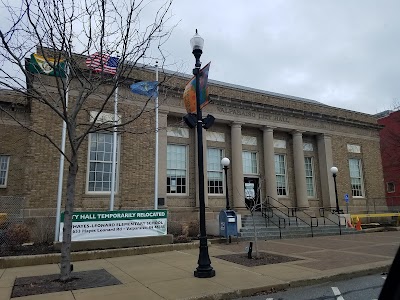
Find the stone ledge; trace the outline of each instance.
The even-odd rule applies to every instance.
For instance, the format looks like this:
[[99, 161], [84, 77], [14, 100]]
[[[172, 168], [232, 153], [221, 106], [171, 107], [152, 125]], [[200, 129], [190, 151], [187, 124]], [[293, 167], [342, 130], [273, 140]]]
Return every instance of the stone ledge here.
[[[196, 242], [175, 244], [159, 245], [138, 247], [114, 249], [88, 251], [72, 252], [71, 254], [72, 258], [72, 262], [106, 258], [126, 256], [146, 254], [172, 251], [194, 249], [199, 247], [199, 243], [197, 240]], [[19, 256], [0, 257], [0, 269], [27, 266], [60, 263], [61, 257], [61, 253], [52, 253], [50, 254]], [[210, 246], [211, 242], [207, 242]]]
[[[169, 234], [168, 235], [158, 236], [152, 236], [129, 238], [110, 239], [102, 240], [76, 241], [72, 242], [71, 247], [71, 251], [80, 251], [101, 250], [115, 248], [123, 248], [143, 246], [162, 245], [169, 244], [173, 244], [173, 235]], [[60, 251], [62, 243], [60, 242], [54, 243], [54, 248]]]

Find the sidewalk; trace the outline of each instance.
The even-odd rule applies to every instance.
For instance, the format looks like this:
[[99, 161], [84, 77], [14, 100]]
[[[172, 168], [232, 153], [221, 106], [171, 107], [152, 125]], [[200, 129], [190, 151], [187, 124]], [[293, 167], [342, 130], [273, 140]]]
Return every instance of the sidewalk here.
[[[292, 286], [307, 285], [325, 280], [332, 277], [347, 278], [385, 270], [392, 262], [400, 243], [400, 231], [393, 231], [353, 235], [321, 237], [267, 241], [261, 241], [259, 249], [270, 253], [297, 257], [301, 260], [285, 263], [252, 267], [247, 267], [215, 258], [214, 256], [239, 252], [243, 252], [248, 243], [212, 245], [209, 250], [213, 267], [216, 271], [216, 276], [208, 279], [198, 279], [193, 276], [193, 272], [197, 265], [198, 249], [167, 252], [78, 262], [74, 262], [74, 271], [80, 271], [104, 268], [124, 284], [121, 285], [16, 298], [12, 299], [23, 299], [85, 300], [94, 299], [98, 300], [165, 299], [232, 299], [242, 296], [247, 296], [259, 291]], [[30, 276], [59, 273], [59, 264], [0, 269], [0, 300], [9, 300], [13, 283], [16, 277]]]

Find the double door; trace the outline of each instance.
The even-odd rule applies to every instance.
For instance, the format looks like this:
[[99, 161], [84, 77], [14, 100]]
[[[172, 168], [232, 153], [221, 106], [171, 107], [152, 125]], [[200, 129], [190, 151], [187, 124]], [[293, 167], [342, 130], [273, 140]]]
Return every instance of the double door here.
[[244, 195], [246, 207], [250, 210], [254, 205], [258, 205], [260, 202], [259, 178], [245, 177], [244, 180]]

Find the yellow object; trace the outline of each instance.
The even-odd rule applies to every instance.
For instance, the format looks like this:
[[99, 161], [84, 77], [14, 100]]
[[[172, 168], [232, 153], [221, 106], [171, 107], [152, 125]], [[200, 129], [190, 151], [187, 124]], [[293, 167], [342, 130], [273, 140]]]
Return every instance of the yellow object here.
[[357, 227], [357, 223], [360, 223], [360, 227], [361, 227], [361, 223], [360, 218], [375, 217], [398, 217], [397, 223], [399, 224], [400, 220], [400, 213], [375, 213], [371, 214], [357, 214], [351, 215], [351, 219], [353, 226]]
[[7, 213], [0, 213], [0, 225], [1, 225], [6, 222], [7, 218]]

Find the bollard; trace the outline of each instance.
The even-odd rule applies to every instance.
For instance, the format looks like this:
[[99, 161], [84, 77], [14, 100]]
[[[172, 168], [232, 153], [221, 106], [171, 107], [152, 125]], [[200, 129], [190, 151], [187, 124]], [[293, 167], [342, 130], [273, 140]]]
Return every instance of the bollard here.
[[253, 242], [250, 242], [250, 245], [248, 251], [248, 258], [251, 259], [252, 259], [252, 248]]

